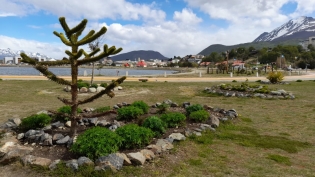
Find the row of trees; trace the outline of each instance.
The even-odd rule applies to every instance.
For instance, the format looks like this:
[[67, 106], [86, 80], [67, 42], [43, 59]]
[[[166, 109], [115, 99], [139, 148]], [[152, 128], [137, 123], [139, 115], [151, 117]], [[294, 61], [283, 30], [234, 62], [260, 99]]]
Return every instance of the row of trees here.
[[306, 51], [301, 45], [279, 45], [273, 48], [269, 48], [265, 47], [261, 49], [257, 50], [253, 47], [247, 47], [249, 48], [242, 47], [225, 52], [220, 53], [216, 52], [213, 52], [209, 55], [204, 57], [203, 60], [205, 62], [214, 62], [214, 63], [226, 60], [227, 58], [231, 59], [235, 58], [244, 61], [250, 58], [257, 58], [260, 63], [265, 64], [276, 62], [279, 57], [285, 58], [287, 63], [298, 68], [305, 68], [307, 64], [309, 69], [315, 69], [315, 47], [311, 44], [309, 44]]

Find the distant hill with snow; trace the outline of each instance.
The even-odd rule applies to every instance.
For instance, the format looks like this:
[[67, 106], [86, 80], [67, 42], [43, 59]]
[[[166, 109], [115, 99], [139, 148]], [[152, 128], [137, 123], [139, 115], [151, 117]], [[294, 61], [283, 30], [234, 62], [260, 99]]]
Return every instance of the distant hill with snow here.
[[5, 57], [12, 57], [20, 55], [23, 51], [25, 53], [29, 56], [32, 57], [36, 57], [49, 59], [52, 58], [45, 55], [38, 53], [30, 52], [26, 52], [22, 50], [15, 51], [10, 49], [11, 48], [6, 48], [8, 49], [0, 49], [0, 59], [3, 59]]

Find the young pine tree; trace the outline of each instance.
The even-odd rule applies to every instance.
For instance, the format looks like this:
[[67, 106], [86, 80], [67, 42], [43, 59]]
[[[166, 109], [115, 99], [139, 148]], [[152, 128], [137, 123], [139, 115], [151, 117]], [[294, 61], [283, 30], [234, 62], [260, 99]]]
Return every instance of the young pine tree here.
[[[82, 20], [78, 25], [70, 29], [68, 26], [64, 17], [60, 17], [59, 20], [65, 34], [56, 32], [56, 30], [54, 33], [65, 45], [71, 47], [71, 51], [67, 50], [65, 52], [69, 57], [64, 57], [62, 60], [55, 61], [51, 61], [39, 62], [31, 58], [24, 53], [21, 54], [22, 62], [27, 63], [31, 65], [40, 72], [46, 77], [50, 80], [62, 85], [71, 86], [71, 99], [62, 98], [58, 97], [58, 99], [66, 105], [71, 105], [71, 113], [70, 117], [71, 121], [71, 136], [76, 135], [77, 128], [77, 122], [79, 119], [86, 118], [96, 117], [108, 114], [108, 112], [103, 113], [91, 114], [78, 114], [77, 111], [78, 106], [87, 103], [91, 102], [100, 97], [106, 94], [110, 97], [114, 97], [113, 88], [122, 83], [127, 77], [122, 77], [118, 79], [114, 82], [107, 86], [106, 89], [86, 99], [82, 100], [78, 100], [78, 67], [81, 65], [94, 62], [99, 60], [105, 57], [119, 53], [123, 48], [117, 48], [113, 46], [109, 48], [106, 44], [103, 47], [103, 51], [97, 55], [100, 50], [99, 48], [95, 48], [91, 53], [86, 53], [83, 49], [79, 49], [79, 47], [90, 43], [97, 39], [101, 36], [106, 33], [107, 30], [106, 27], [101, 28], [98, 32], [91, 30], [87, 35], [80, 39], [79, 38], [85, 28], [87, 23], [86, 19]], [[71, 80], [69, 81], [59, 77], [55, 75], [55, 74], [48, 70], [48, 67], [53, 66], [60, 66], [63, 65], [71, 65]]]

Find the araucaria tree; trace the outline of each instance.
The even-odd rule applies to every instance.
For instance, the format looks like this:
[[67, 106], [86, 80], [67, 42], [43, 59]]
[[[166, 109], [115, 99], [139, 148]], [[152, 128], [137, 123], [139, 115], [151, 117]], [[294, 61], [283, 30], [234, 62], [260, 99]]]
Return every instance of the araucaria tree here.
[[[63, 43], [67, 46], [71, 47], [71, 51], [67, 50], [64, 52], [69, 56], [64, 58], [61, 60], [55, 61], [51, 61], [39, 62], [31, 58], [24, 53], [21, 54], [22, 62], [27, 63], [33, 66], [45, 76], [50, 80], [62, 85], [71, 86], [71, 99], [62, 98], [58, 97], [58, 99], [67, 105], [71, 105], [71, 115], [62, 115], [66, 117], [70, 117], [71, 121], [71, 136], [76, 135], [77, 128], [77, 121], [83, 118], [88, 118], [102, 116], [109, 113], [108, 112], [96, 114], [78, 114], [77, 111], [78, 106], [87, 103], [91, 102], [100, 97], [106, 94], [110, 97], [114, 97], [113, 89], [124, 81], [127, 77], [122, 77], [118, 79], [110, 84], [103, 90], [88, 98], [83, 100], [78, 100], [78, 66], [89, 63], [97, 61], [105, 57], [119, 53], [123, 48], [117, 48], [113, 46], [109, 48], [106, 44], [103, 47], [103, 51], [97, 55], [96, 54], [101, 51], [99, 48], [95, 48], [92, 52], [86, 53], [83, 49], [79, 49], [79, 45], [80, 46], [88, 44], [97, 39], [101, 36], [106, 33], [107, 30], [106, 27], [101, 28], [100, 31], [96, 32], [92, 30], [84, 37], [80, 39], [79, 38], [85, 28], [87, 23], [86, 19], [82, 20], [78, 25], [71, 29], [68, 26], [64, 17], [60, 17], [59, 20], [62, 27], [66, 34], [55, 32], [53, 33], [60, 38]], [[71, 65], [71, 81], [66, 80], [55, 75], [55, 74], [48, 70], [48, 66], [60, 66], [63, 65]]]

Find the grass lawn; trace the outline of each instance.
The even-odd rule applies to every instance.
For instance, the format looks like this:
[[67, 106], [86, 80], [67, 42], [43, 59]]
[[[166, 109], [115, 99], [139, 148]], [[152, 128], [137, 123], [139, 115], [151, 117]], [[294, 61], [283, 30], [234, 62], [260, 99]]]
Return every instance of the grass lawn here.
[[[121, 85], [124, 89], [116, 92], [115, 98], [103, 97], [80, 108], [111, 106], [117, 103], [125, 102], [130, 103], [137, 100], [143, 100], [150, 105], [154, 103], [169, 99], [180, 104], [186, 101], [227, 109], [235, 109], [240, 115], [239, 119], [233, 123], [222, 124], [215, 133], [207, 133], [201, 137], [192, 137], [185, 141], [176, 144], [173, 150], [150, 163], [146, 163], [143, 167], [124, 167], [122, 171], [110, 175], [117, 176], [217, 176], [300, 176], [315, 176], [315, 106], [314, 81], [305, 81], [301, 82], [292, 82], [288, 85], [272, 85], [268, 87], [289, 90], [296, 96], [296, 100], [266, 100], [257, 98], [211, 97], [201, 93], [204, 88], [219, 84], [218, 82], [210, 83], [197, 83], [147, 82], [125, 82]], [[0, 84], [0, 123], [15, 117], [23, 118], [39, 111], [48, 109], [55, 110], [64, 105], [55, 97], [59, 96], [70, 98], [70, 94], [63, 91], [63, 86], [47, 81], [8, 81], [2, 80]], [[57, 176], [85, 176], [91, 169], [86, 168], [75, 174], [66, 170], [53, 174]], [[12, 173], [17, 175], [25, 167], [11, 167]], [[0, 173], [4, 171], [5, 167], [0, 167]], [[79, 98], [86, 97], [86, 94], [81, 94]], [[49, 172], [40, 172], [47, 175]]]

